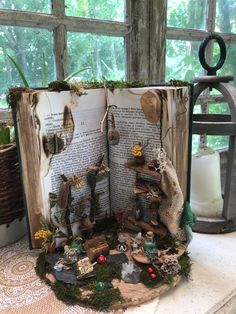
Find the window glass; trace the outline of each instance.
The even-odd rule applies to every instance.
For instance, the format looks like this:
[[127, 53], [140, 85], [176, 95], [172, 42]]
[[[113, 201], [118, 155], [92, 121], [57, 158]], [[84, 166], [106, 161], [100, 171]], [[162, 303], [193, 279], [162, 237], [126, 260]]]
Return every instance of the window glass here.
[[183, 28], [196, 29], [205, 30], [206, 26], [207, 0], [177, 0], [179, 1], [173, 0], [168, 0], [167, 15], [167, 25], [173, 27]]
[[109, 80], [119, 80], [125, 78], [125, 67], [124, 44], [124, 38], [122, 37], [101, 36], [84, 33], [68, 33], [68, 65], [69, 73], [88, 67], [90, 67], [90, 69], [80, 73], [79, 74], [80, 79], [85, 80], [90, 80], [94, 78], [98, 79], [102, 79], [104, 77]]
[[[226, 42], [226, 45], [227, 53], [225, 62], [223, 66], [220, 70], [217, 71], [217, 75], [222, 75], [220, 76], [228, 75], [232, 75], [234, 78], [233, 84], [236, 85], [236, 70], [235, 63], [236, 49], [236, 45], [234, 44], [227, 44]], [[219, 59], [220, 53], [220, 49], [218, 44], [216, 43], [214, 43], [213, 54], [213, 63], [216, 64]]]
[[108, 20], [121, 21], [121, 22], [125, 20], [125, 0], [65, 0], [66, 8], [66, 15], [86, 18], [99, 19]]
[[236, 1], [234, 0], [217, 0], [216, 7], [216, 29], [214, 29], [218, 32], [227, 33], [236, 33], [236, 18], [235, 20], [236, 12]]
[[[28, 28], [16, 27], [0, 26], [0, 69], [1, 67], [0, 76], [0, 106], [4, 106], [6, 104], [5, 99], [5, 95], [9, 87], [18, 85], [19, 86], [23, 84], [18, 72], [10, 60], [8, 56], [9, 55], [14, 58], [24, 74], [30, 86], [35, 87], [41, 87], [43, 78], [46, 74], [46, 79], [47, 83], [55, 79], [55, 70], [53, 50], [53, 40], [52, 33], [45, 30]], [[46, 71], [42, 72], [43, 64], [45, 65]]]
[[202, 69], [198, 57], [198, 53], [200, 42], [195, 42], [176, 40], [167, 40], [166, 43], [166, 81], [169, 81], [171, 79], [175, 79], [191, 81], [194, 76], [198, 76], [202, 74]]
[[224, 102], [220, 103], [212, 103], [208, 105], [208, 112], [211, 114], [229, 114], [230, 112], [228, 104]]
[[38, 12], [51, 13], [51, 0], [23, 0], [25, 1], [19, 0], [4, 0], [0, 1], [0, 9], [20, 10], [25, 11], [31, 11]]
[[212, 136], [208, 135], [207, 138], [207, 146], [208, 146], [217, 150], [218, 149], [226, 149], [228, 147], [229, 141], [229, 137], [227, 136]]

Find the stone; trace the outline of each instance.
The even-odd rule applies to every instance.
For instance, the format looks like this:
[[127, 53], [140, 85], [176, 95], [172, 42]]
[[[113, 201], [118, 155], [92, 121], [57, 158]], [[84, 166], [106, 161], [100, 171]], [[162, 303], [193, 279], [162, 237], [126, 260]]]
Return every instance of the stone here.
[[137, 284], [140, 280], [140, 271], [138, 267], [132, 262], [130, 262], [122, 264], [122, 268], [121, 275], [122, 280], [126, 282], [126, 283]]
[[47, 273], [45, 276], [52, 284], [55, 283], [56, 280], [54, 275], [50, 273]]
[[106, 260], [108, 264], [109, 263], [113, 263], [115, 264], [122, 265], [124, 263], [128, 263], [128, 258], [125, 253], [117, 253], [119, 254], [114, 254], [107, 256]]

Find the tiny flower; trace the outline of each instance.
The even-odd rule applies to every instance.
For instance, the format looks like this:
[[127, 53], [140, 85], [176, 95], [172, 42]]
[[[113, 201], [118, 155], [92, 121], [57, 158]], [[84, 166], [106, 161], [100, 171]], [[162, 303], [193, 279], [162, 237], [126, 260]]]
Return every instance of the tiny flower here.
[[42, 230], [37, 231], [34, 236], [35, 239], [43, 239], [44, 242], [50, 242], [52, 239], [53, 234], [50, 230], [46, 230], [40, 229]]
[[142, 152], [143, 148], [141, 145], [134, 145], [133, 147], [132, 145], [131, 152], [134, 157], [142, 156]]
[[81, 189], [84, 185], [84, 181], [82, 177], [75, 176], [74, 179], [74, 188], [77, 189]]

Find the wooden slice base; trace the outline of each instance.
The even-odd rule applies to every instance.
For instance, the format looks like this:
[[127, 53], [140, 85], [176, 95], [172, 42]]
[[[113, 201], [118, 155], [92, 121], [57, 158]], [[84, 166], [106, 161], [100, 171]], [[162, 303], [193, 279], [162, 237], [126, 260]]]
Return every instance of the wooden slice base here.
[[163, 294], [173, 287], [174, 287], [180, 282], [181, 278], [181, 276], [175, 276], [171, 285], [164, 283], [160, 285], [155, 288], [149, 288], [142, 284], [143, 283], [134, 284], [130, 284], [123, 282], [125, 281], [120, 281], [116, 279], [112, 281], [112, 283], [115, 288], [119, 288], [123, 298], [124, 298], [124, 302], [122, 303], [116, 303], [111, 306], [112, 310], [130, 307], [131, 306], [137, 306], [156, 298]]

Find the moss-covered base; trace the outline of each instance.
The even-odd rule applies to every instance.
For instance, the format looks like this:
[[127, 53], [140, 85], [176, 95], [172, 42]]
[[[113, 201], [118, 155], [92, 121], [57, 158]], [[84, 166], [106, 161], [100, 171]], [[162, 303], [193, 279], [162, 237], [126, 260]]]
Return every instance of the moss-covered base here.
[[[163, 277], [154, 265], [139, 265], [141, 268], [140, 279], [141, 283], [130, 285], [132, 284], [127, 284], [127, 289], [126, 294], [122, 295], [126, 288], [126, 284], [122, 281], [120, 281], [121, 275], [121, 266], [116, 264], [109, 264], [95, 265], [94, 269], [95, 277], [88, 280], [86, 285], [79, 287], [78, 285], [66, 284], [58, 281], [52, 276], [53, 280], [49, 280], [48, 273], [53, 273], [46, 260], [46, 255], [43, 251], [39, 256], [37, 260], [35, 270], [37, 275], [48, 284], [50, 285], [56, 296], [60, 300], [70, 305], [78, 304], [91, 307], [98, 310], [104, 310], [114, 308], [123, 308], [132, 304], [132, 298], [136, 297], [135, 293], [129, 293], [129, 289], [143, 291], [143, 300], [140, 296], [140, 304], [154, 298], [168, 290], [172, 286], [174, 286], [178, 283], [180, 276], [185, 277], [187, 280], [190, 276], [191, 266], [191, 261], [187, 251], [178, 259], [180, 267], [178, 275]], [[96, 288], [98, 282], [113, 282], [114, 279], [117, 284], [112, 288], [106, 288], [100, 291], [99, 292]]]

